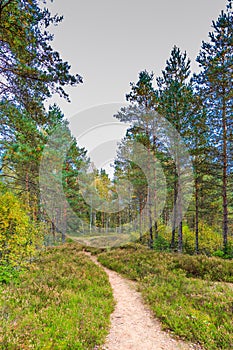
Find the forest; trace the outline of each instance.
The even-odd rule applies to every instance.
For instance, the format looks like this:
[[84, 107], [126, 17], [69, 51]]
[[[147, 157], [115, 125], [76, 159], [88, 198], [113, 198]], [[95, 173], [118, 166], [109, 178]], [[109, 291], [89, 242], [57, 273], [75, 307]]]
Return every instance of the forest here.
[[[43, 252], [54, 247], [57, 258], [62, 260], [62, 246], [66, 247], [67, 242], [74, 240], [99, 252], [107, 249], [100, 259], [103, 264], [114, 269], [112, 259], [118, 260], [117, 271], [133, 279], [144, 277], [142, 266], [128, 270], [124, 267], [123, 243], [128, 243], [131, 251], [135, 254], [173, 254], [174, 264], [192, 275], [205, 279], [199, 263], [208, 266], [212, 281], [232, 282], [231, 265], [222, 265], [218, 262], [230, 264], [233, 257], [233, 94], [233, 27], [232, 0], [228, 0], [226, 7], [213, 22], [208, 41], [203, 41], [196, 59], [199, 66], [199, 73], [192, 74], [190, 60], [186, 52], [174, 45], [160, 75], [156, 76], [146, 69], [134, 74], [139, 76], [137, 82], [129, 82], [129, 90], [124, 93], [127, 104], [114, 114], [116, 121], [131, 124], [118, 146], [112, 178], [104, 169], [96, 169], [88, 155], [88, 150], [82, 147], [69, 129], [69, 122], [58, 104], [47, 105], [47, 101], [56, 94], [68, 101], [70, 100], [65, 87], [85, 84], [85, 76], [71, 74], [71, 67], [52, 46], [53, 36], [49, 29], [63, 21], [61, 16], [53, 15], [36, 0], [0, 0], [0, 97], [0, 282], [3, 286], [17, 282], [20, 271], [24, 274]], [[43, 348], [43, 343], [34, 349], [93, 349], [94, 343], [86, 345], [49, 345]], [[206, 261], [212, 256], [223, 270], [223, 277], [212, 277], [211, 273], [213, 266]], [[15, 347], [4, 338], [2, 349], [29, 349], [31, 345], [20, 343], [19, 347]], [[209, 349], [231, 349], [230, 340], [223, 345], [219, 340], [210, 344]], [[113, 305], [106, 298], [106, 315], [110, 315]], [[108, 249], [120, 246], [122, 250], [109, 256]], [[188, 258], [191, 265], [197, 260], [196, 272], [188, 268]], [[196, 337], [177, 332], [191, 341]], [[82, 265], [89, 269], [88, 262], [83, 258]], [[174, 272], [168, 263], [169, 277]], [[154, 259], [148, 261], [148, 265], [155, 266]], [[102, 333], [97, 343], [103, 342], [104, 337]], [[201, 339], [200, 343], [205, 345], [210, 341]], [[59, 168], [62, 161], [60, 172], [53, 171], [54, 167]], [[38, 272], [33, 266], [33, 275]], [[130, 257], [127, 263], [133, 264]]]
[[[209, 33], [209, 42], [203, 42], [197, 60], [201, 73], [192, 75], [190, 68], [190, 58], [175, 45], [159, 78], [146, 70], [139, 72], [138, 81], [130, 84], [130, 91], [125, 95], [129, 105], [124, 107], [115, 114], [116, 119], [131, 125], [118, 148], [113, 179], [109, 177], [104, 169], [94, 169], [82, 179], [90, 164], [90, 159], [86, 156], [87, 150], [79, 147], [78, 143], [69, 130], [68, 122], [57, 104], [45, 109], [45, 102], [51, 95], [57, 93], [69, 100], [64, 89], [65, 85], [75, 85], [83, 83], [81, 75], [71, 76], [69, 67], [51, 47], [52, 37], [47, 28], [60, 22], [62, 17], [52, 17], [48, 10], [41, 10], [35, 2], [2, 1], [1, 6], [1, 201], [5, 205], [1, 207], [1, 255], [3, 260], [8, 260], [15, 246], [23, 244], [24, 249], [19, 254], [31, 254], [33, 247], [47, 240], [56, 240], [67, 234], [81, 235], [91, 233], [130, 233], [133, 240], [145, 240], [149, 245], [180, 252], [228, 255], [232, 255], [233, 214], [232, 175], [232, 23], [231, 1], [213, 24], [213, 32]], [[47, 214], [40, 196], [39, 169], [45, 146], [57, 125], [66, 130], [72, 140], [63, 165], [62, 178], [65, 197], [82, 224], [72, 225], [72, 220], [67, 219], [65, 203], [54, 203], [54, 208]], [[123, 195], [117, 189], [124, 180], [131, 183], [130, 195], [125, 204], [119, 204]], [[94, 205], [87, 204], [80, 188], [80, 183], [85, 182], [85, 192], [92, 193]], [[114, 200], [121, 210], [101, 210], [102, 202], [111, 204]], [[129, 192], [128, 185], [121, 185], [121, 192]], [[61, 221], [65, 224], [57, 231], [57, 221]], [[192, 198], [187, 199], [187, 188], [192, 192]], [[166, 199], [163, 192], [162, 187], [166, 187]], [[162, 125], [165, 120], [169, 122], [169, 126]], [[138, 144], [142, 145], [142, 150], [137, 149]], [[143, 160], [143, 166], [137, 165]], [[59, 135], [56, 142], [60, 144]]]

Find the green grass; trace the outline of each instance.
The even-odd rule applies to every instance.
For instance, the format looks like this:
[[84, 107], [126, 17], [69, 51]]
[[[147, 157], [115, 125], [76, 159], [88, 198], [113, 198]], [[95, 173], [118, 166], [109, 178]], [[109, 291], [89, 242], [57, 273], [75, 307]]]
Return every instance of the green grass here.
[[83, 254], [79, 245], [75, 244], [67, 244], [60, 247], [50, 248], [41, 254], [40, 260], [32, 264], [26, 272], [21, 273], [20, 278], [16, 283], [0, 286], [0, 339], [1, 349], [76, 349], [85, 350], [92, 349], [96, 346], [103, 344], [109, 329], [110, 315], [114, 307], [112, 291], [106, 274]]
[[82, 237], [81, 235], [80, 237], [73, 235], [74, 236], [69, 236], [70, 239], [72, 239], [82, 245], [93, 247], [101, 249], [108, 248], [118, 247], [131, 241], [131, 235], [127, 234], [122, 234], [110, 233], [110, 232], [106, 234], [94, 234], [92, 235], [86, 234]]
[[138, 281], [139, 288], [145, 300], [150, 306], [155, 315], [161, 320], [164, 328], [170, 330], [178, 336], [196, 343], [200, 343], [204, 348], [210, 350], [225, 349], [229, 350], [233, 348], [233, 285], [226, 282], [232, 282], [233, 262], [224, 260], [217, 258], [210, 258], [203, 256], [192, 257], [183, 255], [154, 252], [136, 245], [137, 246], [117, 249], [99, 255], [99, 261], [104, 265], [122, 274], [127, 277]]

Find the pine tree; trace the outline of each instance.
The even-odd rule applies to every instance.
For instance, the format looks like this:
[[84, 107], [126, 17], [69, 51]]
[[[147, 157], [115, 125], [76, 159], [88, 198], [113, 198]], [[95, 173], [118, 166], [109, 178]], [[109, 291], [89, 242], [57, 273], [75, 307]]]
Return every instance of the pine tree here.
[[200, 219], [203, 218], [203, 213], [201, 212], [205, 206], [208, 207], [208, 205], [206, 202], [207, 195], [204, 200], [201, 196], [203, 189], [207, 187], [207, 183], [205, 180], [205, 175], [210, 175], [209, 168], [210, 164], [208, 154], [210, 151], [208, 140], [208, 127], [206, 123], [206, 112], [197, 93], [194, 96], [193, 104], [194, 106], [194, 116], [191, 120], [189, 131], [186, 136], [186, 141], [188, 145], [190, 154], [192, 156], [192, 160], [194, 176], [194, 206], [193, 210], [195, 214], [194, 215], [194, 223], [193, 227], [195, 231], [195, 251], [197, 255], [199, 252], [199, 229]]
[[75, 85], [81, 82], [82, 78], [78, 75], [75, 76], [70, 73], [70, 68], [69, 64], [61, 59], [59, 53], [53, 50], [51, 46], [53, 36], [47, 29], [52, 25], [56, 25], [61, 22], [62, 17], [57, 16], [52, 16], [48, 9], [42, 9], [39, 5], [37, 0], [27, 1], [29, 0], [2, 0], [0, 3], [0, 74], [1, 76], [0, 89], [1, 98], [15, 105], [20, 106], [28, 112], [32, 118], [37, 119], [43, 118], [43, 104], [44, 100], [56, 92], [68, 99], [68, 96], [64, 89], [64, 85]]
[[[162, 77], [157, 78], [158, 90], [157, 94], [158, 102], [157, 111], [172, 124], [181, 137], [185, 138], [187, 131], [189, 128], [190, 120], [193, 116], [193, 92], [192, 87], [188, 79], [190, 75], [190, 61], [187, 57], [186, 51], [184, 54], [175, 45], [171, 52], [171, 57], [167, 60], [165, 69], [162, 73]], [[171, 248], [175, 249], [175, 236], [176, 226], [178, 223], [178, 251], [182, 253], [183, 243], [183, 224], [182, 220], [183, 214], [182, 191], [183, 191], [181, 181], [181, 170], [180, 157], [181, 151], [179, 143], [174, 138], [173, 151], [174, 155], [173, 174], [173, 220], [172, 229]]]
[[[151, 163], [151, 156], [156, 152], [156, 140], [154, 122], [156, 98], [153, 86], [153, 73], [149, 73], [145, 70], [139, 73], [139, 81], [135, 84], [131, 82], [131, 89], [130, 93], [126, 95], [126, 100], [130, 102], [130, 106], [122, 109], [115, 116], [118, 120], [125, 122], [130, 122], [134, 131], [135, 136], [135, 140], [140, 142], [147, 148], [147, 174], [151, 173], [153, 166]], [[152, 193], [154, 191], [154, 197], [156, 197], [156, 190], [153, 183], [147, 185], [151, 188], [148, 192], [147, 203], [148, 208], [149, 230], [150, 239], [149, 244], [152, 249], [154, 239], [153, 228], [154, 227], [157, 235], [157, 222], [153, 223], [153, 217], [156, 217], [156, 201], [152, 197]], [[156, 174], [154, 174], [154, 178], [153, 182], [156, 182]], [[154, 203], [153, 208], [152, 207], [152, 202]], [[152, 187], [154, 187], [153, 191], [152, 191]]]
[[[146, 177], [140, 166], [133, 162], [132, 160], [134, 157], [134, 149], [131, 142], [142, 142], [141, 138], [145, 138], [144, 134], [139, 132], [139, 128], [134, 127], [127, 130], [126, 135], [119, 146], [117, 154], [117, 158], [115, 161], [115, 167], [114, 180], [116, 185], [123, 180], [129, 181], [133, 187], [132, 193], [126, 193], [132, 195], [128, 204], [128, 215], [127, 222], [131, 222], [134, 217], [139, 216], [139, 219], [135, 226], [134, 232], [139, 228], [139, 238], [142, 242], [143, 232], [143, 228], [144, 224], [143, 219], [143, 210], [145, 206], [147, 201], [148, 185]], [[137, 153], [136, 157], [139, 159], [141, 154]], [[144, 159], [145, 154], [141, 155]], [[118, 213], [122, 216], [123, 216], [123, 213]]]
[[232, 0], [229, 0], [226, 12], [222, 11], [216, 22], [212, 21], [213, 32], [209, 33], [210, 42], [203, 42], [201, 50], [197, 60], [201, 69], [201, 72], [198, 77], [198, 81], [202, 89], [201, 93], [206, 107], [209, 127], [211, 132], [210, 137], [210, 142], [215, 146], [216, 154], [215, 158], [216, 170], [216, 175], [221, 168], [222, 173], [221, 177], [222, 187], [222, 212], [223, 216], [222, 223], [223, 246], [225, 251], [227, 250], [229, 227], [228, 179], [232, 171], [232, 129], [233, 115], [232, 111], [233, 91], [233, 60], [232, 56], [233, 48], [233, 27]]

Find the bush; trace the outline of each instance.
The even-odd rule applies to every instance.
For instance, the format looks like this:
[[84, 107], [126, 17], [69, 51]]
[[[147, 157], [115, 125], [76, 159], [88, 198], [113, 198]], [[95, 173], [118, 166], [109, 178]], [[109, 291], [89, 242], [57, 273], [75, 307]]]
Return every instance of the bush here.
[[36, 246], [39, 242], [39, 236], [40, 238], [39, 230], [31, 221], [26, 211], [23, 207], [23, 205], [15, 195], [8, 191], [3, 191], [0, 194], [0, 200], [1, 204], [0, 209], [0, 264], [4, 265], [8, 264], [14, 267], [25, 263], [34, 255]]
[[19, 271], [14, 268], [13, 266], [9, 265], [0, 265], [0, 284], [7, 284], [11, 282], [12, 281], [16, 281], [18, 279], [19, 275]]
[[233, 252], [232, 237], [230, 237], [229, 240], [230, 241], [228, 245], [227, 250], [225, 251], [221, 249], [216, 250], [213, 254], [213, 256], [218, 257], [225, 259], [233, 259]]
[[170, 251], [170, 245], [168, 241], [163, 237], [159, 235], [155, 240], [154, 242], [154, 246], [153, 246], [156, 251], [168, 251], [166, 252]]
[[[203, 223], [200, 223], [199, 234], [199, 253], [204, 254], [209, 256], [213, 255], [225, 258], [233, 258], [233, 237], [229, 236], [228, 238], [229, 242], [228, 252], [224, 254], [220, 253], [222, 249], [222, 236], [212, 228], [207, 225]], [[169, 248], [171, 240], [171, 229], [167, 229], [166, 225], [160, 224], [158, 228], [159, 233], [159, 237], [157, 241], [155, 239], [155, 244], [154, 246], [156, 251], [169, 251]], [[188, 226], [184, 224], [183, 227], [183, 252], [191, 255], [195, 253], [195, 234]], [[176, 234], [175, 244], [177, 247], [177, 236]]]

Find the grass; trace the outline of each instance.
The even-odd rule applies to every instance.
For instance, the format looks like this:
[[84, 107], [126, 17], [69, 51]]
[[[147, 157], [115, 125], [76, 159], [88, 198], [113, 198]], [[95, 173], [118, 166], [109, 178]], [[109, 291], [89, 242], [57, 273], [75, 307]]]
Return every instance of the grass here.
[[74, 349], [87, 350], [103, 344], [109, 328], [110, 316], [114, 306], [112, 291], [106, 274], [80, 251], [81, 247], [77, 244], [67, 244], [63, 246], [45, 249], [39, 260], [30, 265], [28, 270], [20, 274], [20, 278], [14, 283], [0, 286], [0, 339], [1, 349]]
[[217, 258], [210, 258], [203, 256], [189, 256], [167, 253], [158, 253], [136, 245], [123, 248], [116, 249], [100, 254], [98, 258], [102, 264], [122, 274], [127, 277], [138, 281], [139, 288], [145, 300], [149, 305], [154, 313], [161, 321], [164, 329], [168, 329], [178, 336], [196, 343], [200, 343], [204, 348], [210, 350], [225, 349], [229, 350], [233, 348], [233, 285], [228, 282], [232, 282], [233, 265], [233, 261], [227, 261]]
[[82, 245], [90, 246], [93, 247], [101, 249], [108, 248], [118, 247], [131, 241], [131, 237], [129, 234], [125, 234], [107, 233], [109, 234], [90, 235], [86, 234], [82, 237], [81, 235], [80, 237], [73, 235], [75, 236], [68, 236], [72, 239]]

